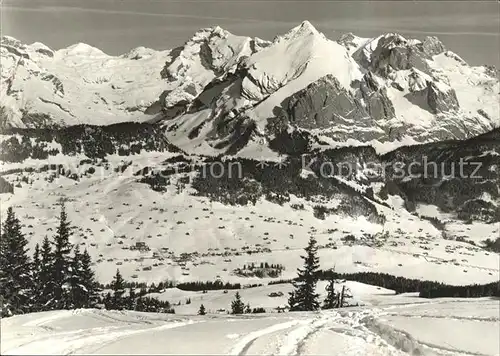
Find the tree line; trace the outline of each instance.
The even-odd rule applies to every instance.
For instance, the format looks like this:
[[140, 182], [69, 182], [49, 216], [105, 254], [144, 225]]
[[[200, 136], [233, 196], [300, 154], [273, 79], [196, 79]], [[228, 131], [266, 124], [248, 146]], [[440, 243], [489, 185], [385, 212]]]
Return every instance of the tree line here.
[[196, 291], [219, 290], [226, 290], [241, 289], [241, 283], [233, 283], [227, 282], [225, 283], [219, 280], [214, 281], [210, 281], [202, 282], [198, 281], [194, 282], [188, 282], [180, 283], [176, 285], [177, 288], [186, 291]]
[[471, 297], [500, 297], [500, 281], [483, 284], [476, 284], [457, 286], [450, 285], [435, 281], [412, 279], [399, 276], [394, 276], [386, 273], [368, 272], [346, 273], [337, 273], [331, 270], [317, 272], [319, 280], [341, 279], [355, 281], [388, 289], [393, 290], [398, 294], [407, 293], [418, 292], [420, 297], [425, 298], [452, 297], [461, 297], [466, 298]]
[[[0, 160], [8, 162], [21, 162], [28, 158], [37, 159], [46, 159], [50, 156], [54, 156], [58, 154], [73, 155], [83, 152], [88, 158], [103, 158], [108, 155], [117, 154], [121, 156], [127, 156], [139, 153], [143, 150], [150, 151], [166, 151], [179, 152], [179, 150], [166, 139], [160, 126], [155, 124], [126, 122], [106, 126], [78, 125], [61, 128], [26, 129], [20, 128], [7, 128], [3, 133], [10, 136], [0, 144]], [[61, 148], [54, 148], [52, 142], [58, 143]], [[22, 136], [20, 141], [17, 137]]]
[[176, 312], [171, 306], [170, 302], [159, 300], [160, 299], [145, 296], [149, 291], [142, 287], [138, 295], [134, 288], [127, 288], [127, 283], [122, 276], [118, 269], [109, 287], [112, 290], [103, 296], [102, 301], [104, 308], [110, 310], [131, 310], [147, 312], [172, 313]]

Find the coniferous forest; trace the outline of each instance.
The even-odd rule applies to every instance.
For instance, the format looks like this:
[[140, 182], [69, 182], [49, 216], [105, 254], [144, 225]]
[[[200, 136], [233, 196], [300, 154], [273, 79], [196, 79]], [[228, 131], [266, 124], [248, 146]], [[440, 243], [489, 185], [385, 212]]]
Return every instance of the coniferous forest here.
[[456, 297], [464, 298], [483, 297], [500, 297], [500, 281], [483, 284], [477, 284], [458, 286], [449, 285], [439, 282], [405, 278], [384, 273], [370, 272], [344, 273], [339, 273], [329, 270], [318, 272], [318, 279], [323, 280], [339, 279], [355, 281], [377, 286], [395, 291], [397, 294], [406, 293], [418, 292], [420, 297], [425, 298]]
[[64, 204], [61, 204], [59, 223], [54, 235], [50, 238], [46, 236], [41, 245], [37, 244], [34, 248], [31, 255], [27, 247], [28, 242], [22, 231], [22, 225], [12, 208], [8, 208], [6, 218], [1, 224], [0, 255], [0, 281], [2, 292], [0, 296], [0, 316], [3, 317], [33, 312], [65, 309], [86, 308], [101, 308], [117, 310], [129, 310], [174, 313], [169, 303], [152, 298], [144, 297], [144, 293], [136, 294], [134, 288], [130, 288], [126, 295], [126, 283], [118, 270], [111, 285], [111, 291], [106, 294], [102, 293], [104, 286], [97, 282], [92, 266], [93, 262], [87, 250], [81, 251], [78, 246], [71, 243], [72, 228], [67, 216]]

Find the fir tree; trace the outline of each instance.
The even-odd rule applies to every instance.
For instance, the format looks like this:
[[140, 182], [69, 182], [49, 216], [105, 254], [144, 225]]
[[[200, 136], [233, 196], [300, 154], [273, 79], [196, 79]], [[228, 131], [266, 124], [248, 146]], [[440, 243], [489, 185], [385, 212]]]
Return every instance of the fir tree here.
[[2, 306], [0, 312], [2, 316], [23, 313], [30, 311], [31, 307], [31, 296], [33, 285], [31, 275], [31, 267], [26, 247], [28, 243], [21, 230], [21, 223], [10, 206], [7, 211], [7, 216], [2, 228], [0, 240], [0, 284], [2, 292], [3, 300]]
[[56, 309], [65, 309], [70, 308], [72, 303], [71, 288], [71, 259], [70, 255], [72, 248], [72, 246], [69, 240], [71, 233], [70, 223], [67, 218], [64, 204], [62, 204], [61, 209], [59, 225], [56, 232], [53, 243], [54, 247], [53, 253], [52, 280], [54, 284], [54, 287], [50, 304], [51, 308]]
[[34, 250], [33, 257], [32, 267], [31, 272], [33, 287], [32, 299], [31, 303], [32, 307], [31, 311], [35, 312], [41, 310], [40, 296], [42, 295], [43, 287], [40, 281], [40, 276], [42, 264], [41, 259], [40, 245], [37, 243]]
[[245, 313], [249, 314], [250, 312], [251, 314], [252, 310], [249, 303], [247, 303], [247, 305], [245, 307]]
[[[103, 299], [104, 308], [108, 310], [113, 309], [112, 301], [112, 297], [110, 292], [107, 292]], [[138, 310], [140, 309], [135, 309]]]
[[203, 304], [201, 304], [199, 309], [198, 311], [198, 315], [206, 315], [206, 310]]
[[144, 299], [141, 297], [140, 297], [136, 300], [136, 304], [135, 309], [137, 311], [145, 311], [145, 306]]
[[231, 314], [243, 314], [245, 310], [245, 305], [241, 299], [239, 292], [236, 292], [235, 297], [231, 304], [231, 310], [232, 310]]
[[130, 310], [136, 310], [136, 302], [137, 297], [134, 288], [131, 288], [129, 294], [127, 305], [127, 309]]
[[111, 284], [111, 288], [113, 292], [111, 303], [111, 309], [119, 310], [123, 310], [125, 306], [125, 300], [123, 296], [125, 292], [125, 282], [118, 268], [117, 271]]
[[311, 235], [308, 245], [305, 249], [306, 255], [301, 257], [304, 261], [304, 269], [298, 269], [298, 277], [293, 282], [295, 289], [290, 295], [289, 301], [290, 311], [313, 311], [319, 309], [319, 300], [318, 302], [319, 295], [315, 291], [318, 279], [319, 265], [319, 259], [317, 256], [317, 242]]
[[84, 300], [83, 307], [88, 308], [96, 308], [99, 298], [99, 286], [97, 281], [96, 281], [94, 272], [91, 267], [92, 263], [91, 258], [86, 248], [81, 256], [81, 265], [80, 274], [81, 280], [85, 294]]
[[40, 245], [37, 243], [35, 246], [33, 254], [32, 271], [32, 275], [34, 276], [38, 274], [41, 268], [41, 256]]
[[296, 306], [298, 303], [298, 299], [295, 291], [293, 291], [289, 293], [288, 304], [291, 310], [292, 306]]
[[336, 292], [335, 291], [335, 282], [333, 278], [332, 278], [326, 288], [327, 294], [323, 304], [323, 309], [330, 309], [337, 308], [338, 306], [338, 297]]
[[70, 289], [71, 297], [66, 306], [70, 308], [80, 308], [85, 307], [86, 301], [86, 289], [83, 282], [82, 275], [82, 256], [79, 249], [78, 245], [74, 248], [74, 253], [70, 265]]
[[51, 308], [49, 306], [51, 301], [54, 284], [52, 279], [53, 261], [53, 256], [51, 248], [51, 243], [46, 235], [43, 241], [40, 254], [41, 254], [40, 268], [38, 278], [37, 278], [39, 285], [40, 289], [40, 293], [37, 298], [37, 309], [40, 311], [48, 310]]

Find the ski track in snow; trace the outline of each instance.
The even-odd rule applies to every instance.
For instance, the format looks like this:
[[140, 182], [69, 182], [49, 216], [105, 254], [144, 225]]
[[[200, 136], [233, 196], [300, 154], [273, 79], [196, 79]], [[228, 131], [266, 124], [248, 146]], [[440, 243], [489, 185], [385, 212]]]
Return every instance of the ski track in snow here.
[[[143, 333], [150, 333], [163, 330], [176, 328], [194, 324], [203, 321], [197, 321], [189, 320], [184, 322], [174, 321], [155, 327], [151, 327], [151, 322], [145, 321], [123, 320], [106, 315], [99, 312], [85, 313], [86, 315], [96, 319], [102, 318], [109, 319], [119, 322], [126, 322], [125, 325], [110, 326], [76, 330], [65, 332], [58, 332], [51, 328], [44, 325], [49, 322], [80, 313], [80, 309], [73, 311], [66, 311], [24, 323], [23, 326], [28, 327], [38, 327], [44, 330], [42, 337], [38, 337], [33, 334], [30, 340], [7, 350], [2, 350], [2, 354], [18, 355], [33, 354], [59, 354], [66, 355], [75, 354], [98, 353], [99, 350], [108, 344], [135, 335]], [[131, 325], [139, 325], [138, 329], [131, 329]]]
[[262, 330], [250, 333], [241, 339], [230, 351], [228, 355], [245, 355], [256, 340], [264, 336], [281, 331], [287, 331], [284, 335], [280, 334], [276, 335], [277, 341], [267, 344], [271, 348], [276, 348], [275, 352], [270, 352], [271, 354], [284, 355], [304, 355], [308, 354], [307, 350], [312, 337], [317, 333], [325, 331], [332, 331], [343, 335], [347, 335], [351, 336], [349, 344], [349, 353], [346, 355], [366, 355], [366, 344], [376, 344], [382, 351], [381, 355], [404, 355], [406, 354], [389, 344], [380, 336], [363, 327], [363, 320], [369, 317], [374, 317], [373, 310], [369, 311], [355, 312], [344, 315], [335, 311], [331, 312], [322, 312], [313, 318], [277, 324]]
[[[308, 350], [313, 344], [313, 336], [322, 332], [331, 332], [347, 337], [347, 348], [342, 350], [342, 355], [366, 355], [370, 347], [377, 347], [377, 355], [399, 356], [408, 355], [437, 356], [454, 355], [470, 356], [483, 354], [466, 352], [452, 347], [448, 348], [415, 340], [410, 334], [396, 329], [377, 320], [378, 317], [389, 313], [376, 309], [351, 312], [325, 312], [313, 318], [277, 324], [261, 330], [247, 334], [230, 350], [229, 355], [246, 355], [254, 343], [260, 338], [275, 333], [278, 340], [267, 344], [266, 354], [287, 355], [303, 355], [312, 354]], [[275, 348], [274, 352], [269, 352], [269, 348]], [[286, 331], [284, 335], [279, 332]]]
[[245, 355], [248, 350], [254, 341], [259, 338], [266, 335], [279, 331], [283, 330], [288, 329], [296, 325], [300, 321], [292, 321], [276, 324], [264, 329], [249, 333], [239, 340], [237, 344], [232, 347], [228, 354], [229, 355]]
[[287, 334], [284, 345], [280, 348], [278, 354], [283, 355], [295, 355], [300, 354], [306, 342], [314, 333], [318, 331], [325, 325], [335, 320], [335, 316], [328, 315], [326, 316], [322, 315], [318, 317], [313, 319], [299, 327]]
[[[99, 347], [94, 349], [90, 350], [86, 347], [81, 348], [75, 351], [82, 353], [84, 353], [81, 351], [85, 351], [85, 353], [89, 353], [89, 351], [93, 353], [99, 353], [99, 350], [108, 344], [113, 343], [130, 336], [139, 334], [144, 333], [149, 333], [169, 329], [177, 328], [186, 326], [201, 322], [203, 321], [194, 321], [190, 320], [185, 322], [176, 322], [170, 323], [163, 325], [157, 327], [134, 331], [126, 331], [116, 337], [112, 337], [104, 338], [104, 340], [99, 340]], [[75, 352], [70, 353], [74, 354]]]

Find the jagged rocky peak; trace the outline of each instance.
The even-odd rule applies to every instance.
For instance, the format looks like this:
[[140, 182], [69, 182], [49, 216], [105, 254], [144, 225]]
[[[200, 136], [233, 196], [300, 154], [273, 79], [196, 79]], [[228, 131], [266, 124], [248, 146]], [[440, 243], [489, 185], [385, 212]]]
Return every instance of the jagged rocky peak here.
[[13, 37], [9, 36], [3, 36], [0, 40], [1, 47], [12, 54], [16, 56], [22, 57], [26, 59], [32, 59], [32, 54], [38, 54], [49, 57], [54, 57], [54, 51], [43, 43], [37, 42], [33, 43], [29, 45], [23, 43], [19, 40]]
[[3, 46], [9, 46], [17, 48], [20, 48], [24, 46], [21, 41], [11, 36], [10, 36], [5, 35], [0, 38], [0, 44]]
[[157, 51], [143, 46], [139, 46], [139, 47], [134, 48], [128, 52], [122, 55], [123, 58], [127, 58], [133, 60], [141, 60], [139, 59], [147, 58], [157, 53]]
[[[218, 26], [198, 30], [192, 38], [182, 46], [174, 49], [170, 52], [170, 56], [161, 72], [161, 77], [168, 81], [167, 88], [160, 97], [161, 107], [170, 112], [172, 107], [191, 102], [203, 92], [204, 88], [216, 78], [223, 77], [235, 72], [244, 59], [268, 46], [269, 42], [259, 39], [234, 35]], [[180, 111], [174, 109], [176, 113]]]
[[32, 43], [34, 44], [29, 45], [30, 49], [34, 50], [36, 52], [49, 57], [54, 57], [54, 51], [50, 48], [44, 44], [39, 42]]
[[424, 52], [431, 56], [437, 55], [442, 53], [446, 51], [446, 49], [442, 42], [435, 36], [427, 36], [422, 43], [422, 48]]
[[310, 22], [306, 20], [299, 25], [293, 28], [283, 35], [277, 35], [273, 42], [278, 42], [282, 40], [289, 40], [295, 38], [306, 36], [325, 36], [317, 30]]
[[338, 43], [343, 46], [351, 53], [357, 49], [364, 43], [368, 40], [368, 39], [357, 36], [350, 32], [345, 34], [341, 35], [337, 42]]
[[199, 71], [203, 69], [210, 70], [216, 74], [234, 67], [238, 64], [240, 58], [245, 55], [250, 55], [260, 48], [266, 41], [252, 39], [248, 37], [238, 36], [234, 35], [218, 26], [215, 27], [205, 28], [196, 32], [191, 39], [187, 41], [184, 45], [171, 51], [171, 58], [167, 61], [162, 73], [163, 78], [173, 81], [188, 75], [192, 76], [198, 74], [194, 71]]
[[29, 59], [30, 57], [26, 50], [26, 45], [17, 39], [13, 37], [9, 36], [2, 36], [0, 42], [0, 54], [1, 52], [3, 57], [5, 54], [9, 54], [22, 58]]
[[277, 36], [269, 46], [246, 59], [244, 64], [246, 69], [245, 76], [242, 85], [243, 91], [248, 99], [255, 100], [262, 100], [268, 96], [273, 94], [290, 83], [295, 82], [296, 91], [301, 89], [325, 75], [334, 74], [345, 88], [349, 87], [351, 79], [361, 75], [354, 61], [348, 57], [345, 48], [333, 41], [329, 40], [321, 33], [316, 30], [309, 22], [305, 21], [282, 36]]
[[391, 33], [376, 38], [366, 44], [356, 51], [353, 55], [360, 65], [386, 78], [391, 71], [406, 70], [413, 68], [417, 68], [422, 71], [428, 73], [429, 69], [427, 64], [424, 60], [430, 57], [417, 46], [420, 42], [415, 40], [408, 40], [398, 34]]
[[228, 36], [232, 35], [230, 32], [224, 29], [219, 26], [211, 26], [213, 27], [209, 27], [201, 29], [196, 32], [195, 33], [191, 39], [187, 41], [187, 43], [191, 42], [195, 42], [216, 36], [223, 38], [227, 38]]
[[[432, 60], [433, 56], [440, 54], [446, 51], [445, 47], [439, 39], [433, 36], [427, 37], [422, 41], [411, 39], [407, 39], [400, 35], [394, 33], [390, 33], [378, 37], [368, 41], [355, 52], [353, 56], [362, 66], [383, 76], [387, 76], [391, 71], [406, 70], [413, 68], [417, 68], [425, 73], [430, 73], [430, 68], [426, 60]], [[352, 46], [360, 42], [353, 36], [349, 36], [340, 41], [345, 45]]]

